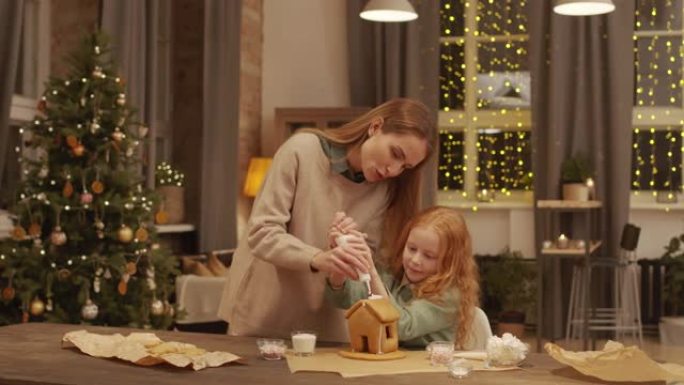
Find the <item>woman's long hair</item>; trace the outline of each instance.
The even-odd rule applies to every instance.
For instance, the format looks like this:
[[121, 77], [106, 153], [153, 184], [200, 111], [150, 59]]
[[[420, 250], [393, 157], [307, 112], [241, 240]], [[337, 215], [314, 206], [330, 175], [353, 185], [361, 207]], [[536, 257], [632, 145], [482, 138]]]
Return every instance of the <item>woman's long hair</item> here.
[[321, 130], [306, 130], [315, 133], [334, 143], [346, 145], [349, 151], [361, 146], [369, 137], [369, 127], [376, 118], [383, 118], [383, 124], [381, 129], [383, 133], [410, 134], [427, 141], [428, 146], [425, 160], [412, 169], [404, 170], [399, 176], [389, 180], [389, 192], [387, 212], [385, 216], [381, 250], [385, 250], [395, 243], [394, 239], [399, 232], [403, 223], [407, 222], [419, 210], [420, 200], [421, 174], [420, 170], [434, 150], [437, 140], [436, 127], [432, 112], [422, 103], [415, 100], [403, 98], [397, 98], [388, 101], [374, 108], [360, 117], [338, 128]]
[[455, 332], [455, 341], [457, 346], [462, 348], [467, 341], [468, 333], [472, 326], [475, 307], [479, 305], [479, 271], [472, 252], [471, 238], [464, 219], [455, 209], [444, 207], [435, 206], [420, 213], [405, 225], [392, 251], [390, 268], [396, 280], [401, 280], [404, 274], [403, 261], [403, 253], [410, 231], [416, 227], [429, 228], [435, 231], [439, 238], [439, 252], [438, 256], [439, 268], [436, 274], [426, 278], [414, 287], [414, 295], [418, 298], [428, 298], [435, 297], [446, 290], [456, 287], [460, 292], [460, 303], [457, 324]]

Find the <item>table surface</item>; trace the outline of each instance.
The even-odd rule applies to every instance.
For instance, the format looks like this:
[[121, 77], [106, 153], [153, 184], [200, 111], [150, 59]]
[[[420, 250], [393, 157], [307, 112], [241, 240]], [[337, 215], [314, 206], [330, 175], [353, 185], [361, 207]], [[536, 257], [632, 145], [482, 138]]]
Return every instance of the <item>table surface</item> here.
[[582, 375], [571, 368], [562, 366], [546, 354], [531, 353], [525, 362], [522, 370], [502, 372], [474, 372], [467, 378], [460, 380], [451, 379], [446, 373], [429, 373], [374, 376], [344, 379], [335, 373], [307, 372], [290, 374], [286, 361], [266, 361], [259, 358], [254, 338], [211, 334], [164, 331], [153, 331], [162, 339], [191, 343], [208, 350], [225, 350], [247, 359], [245, 364], [230, 364], [226, 366], [195, 371], [164, 365], [141, 367], [118, 360], [95, 358], [84, 354], [74, 348], [61, 349], [61, 339], [66, 332], [83, 329], [93, 332], [107, 334], [140, 331], [135, 329], [40, 323], [23, 324], [0, 327], [0, 384], [110, 384], [114, 385], [131, 384], [200, 384], [205, 385], [222, 384], [336, 384], [340, 383], [359, 384], [421, 384], [428, 383], [432, 385], [460, 383], [481, 384], [556, 384], [607, 383]]

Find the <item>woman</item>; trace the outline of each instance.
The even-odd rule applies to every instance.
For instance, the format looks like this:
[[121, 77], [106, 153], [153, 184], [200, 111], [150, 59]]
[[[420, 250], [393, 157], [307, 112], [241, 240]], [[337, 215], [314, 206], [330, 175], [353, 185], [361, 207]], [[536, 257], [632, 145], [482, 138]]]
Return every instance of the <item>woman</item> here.
[[[372, 251], [392, 244], [401, 227], [418, 209], [420, 184], [420, 168], [435, 148], [436, 132], [432, 114], [422, 103], [408, 99], [393, 99], [373, 109], [359, 118], [339, 128], [321, 131], [309, 130], [293, 135], [277, 151], [267, 177], [255, 201], [245, 234], [241, 239], [233, 258], [228, 281], [224, 290], [219, 315], [229, 323], [229, 335], [288, 337], [293, 329], [315, 330], [320, 340], [347, 341], [347, 333], [342, 312], [324, 301], [325, 277], [329, 274], [337, 274], [352, 279], [358, 278], [358, 273], [369, 271], [368, 258], [340, 247], [328, 249], [327, 232], [335, 212], [344, 211], [369, 235], [367, 241]], [[353, 229], [340, 226], [343, 231]]]

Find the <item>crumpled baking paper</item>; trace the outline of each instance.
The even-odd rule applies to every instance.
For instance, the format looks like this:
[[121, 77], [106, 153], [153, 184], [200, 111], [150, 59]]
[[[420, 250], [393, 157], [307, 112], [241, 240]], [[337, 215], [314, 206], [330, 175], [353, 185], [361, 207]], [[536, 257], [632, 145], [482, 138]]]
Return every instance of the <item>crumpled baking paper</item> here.
[[191, 366], [194, 371], [209, 367], [217, 367], [241, 359], [232, 353], [218, 351], [208, 352], [191, 344], [178, 342], [164, 342], [152, 333], [131, 333], [127, 336], [116, 334], [106, 335], [88, 332], [84, 330], [67, 332], [62, 339], [62, 348], [75, 347], [82, 352], [91, 356], [106, 358], [116, 358], [143, 366], [157, 365], [165, 362], [178, 367], [186, 367]]
[[620, 343], [609, 340], [602, 351], [595, 351], [577, 352], [567, 351], [552, 343], [545, 344], [545, 349], [555, 360], [572, 367], [583, 374], [591, 376], [607, 381], [668, 381], [684, 381], [684, 366], [670, 363], [660, 364], [654, 361], [644, 352], [635, 346], [626, 347]]

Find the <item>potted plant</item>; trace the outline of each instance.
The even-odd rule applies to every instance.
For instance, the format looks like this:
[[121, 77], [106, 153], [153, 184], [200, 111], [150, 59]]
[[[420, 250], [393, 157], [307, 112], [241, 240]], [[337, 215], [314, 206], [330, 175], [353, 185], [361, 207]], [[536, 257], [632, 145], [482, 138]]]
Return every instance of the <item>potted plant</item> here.
[[665, 276], [664, 289], [668, 312], [672, 316], [666, 317], [661, 317], [659, 327], [661, 343], [664, 345], [684, 345], [684, 233], [678, 237], [673, 237], [665, 248], [667, 250], [662, 257], [665, 267]]
[[501, 335], [507, 331], [519, 338], [523, 338], [526, 314], [534, 309], [536, 301], [536, 272], [534, 263], [523, 258], [521, 252], [505, 249], [497, 258], [483, 269], [484, 291], [486, 296], [496, 299], [500, 306], [500, 312], [498, 317], [497, 334]]
[[159, 163], [155, 170], [155, 182], [156, 190], [161, 197], [161, 201], [159, 209], [155, 217], [157, 224], [173, 224], [182, 223], [185, 217], [184, 208], [184, 174], [173, 168], [166, 162]]
[[584, 157], [580, 155], [575, 155], [568, 158], [563, 162], [561, 167], [562, 191], [563, 200], [585, 201], [589, 200], [589, 187], [586, 180], [594, 176], [590, 162]]

